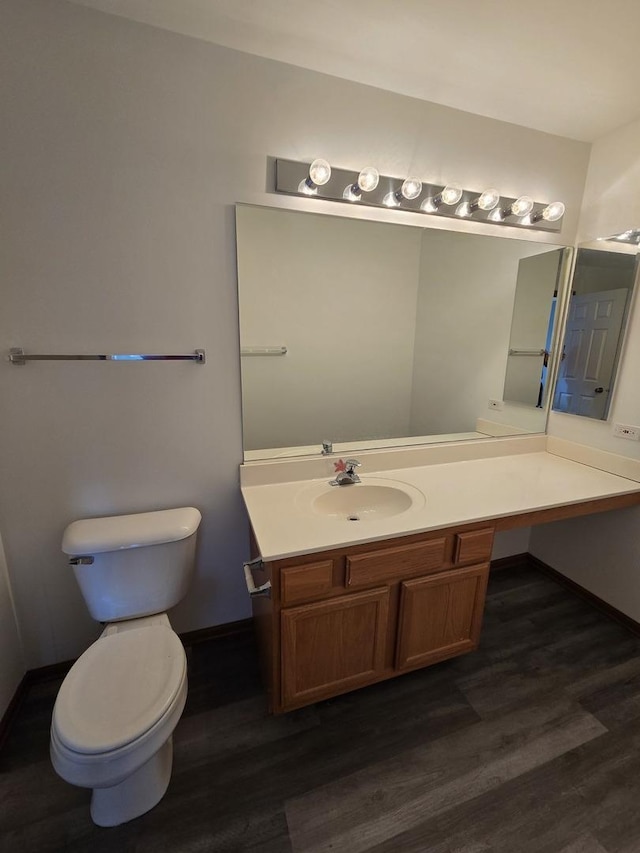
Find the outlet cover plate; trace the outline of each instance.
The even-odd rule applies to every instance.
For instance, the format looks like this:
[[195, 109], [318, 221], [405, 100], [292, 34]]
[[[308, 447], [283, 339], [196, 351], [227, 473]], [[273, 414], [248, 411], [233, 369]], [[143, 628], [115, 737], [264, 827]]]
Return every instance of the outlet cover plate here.
[[635, 426], [620, 424], [614, 424], [613, 433], [614, 436], [630, 440], [636, 441], [640, 440], [640, 426]]

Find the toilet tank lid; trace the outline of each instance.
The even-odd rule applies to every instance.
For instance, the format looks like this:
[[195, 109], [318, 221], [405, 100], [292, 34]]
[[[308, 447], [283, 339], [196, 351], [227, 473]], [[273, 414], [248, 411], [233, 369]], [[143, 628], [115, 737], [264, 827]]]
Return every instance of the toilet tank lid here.
[[70, 555], [88, 555], [178, 541], [188, 537], [195, 533], [201, 520], [201, 513], [194, 506], [172, 509], [116, 516], [77, 520], [68, 525], [64, 532], [62, 543], [63, 552]]

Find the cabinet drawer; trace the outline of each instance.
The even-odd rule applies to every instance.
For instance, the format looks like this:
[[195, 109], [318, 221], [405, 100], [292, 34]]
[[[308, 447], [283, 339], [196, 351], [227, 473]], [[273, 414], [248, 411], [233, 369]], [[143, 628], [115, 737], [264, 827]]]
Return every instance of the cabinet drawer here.
[[352, 588], [374, 585], [383, 581], [419, 574], [427, 574], [438, 570], [446, 563], [447, 545], [447, 536], [425, 542], [368, 552], [347, 558], [346, 585]]
[[331, 591], [333, 584], [333, 563], [330, 559], [319, 562], [305, 565], [286, 568], [281, 571], [281, 600], [283, 605], [297, 603], [324, 595]]
[[489, 560], [491, 556], [494, 533], [494, 528], [484, 528], [479, 530], [465, 532], [457, 534], [455, 538], [454, 553], [453, 561], [456, 565], [461, 564], [480, 563]]

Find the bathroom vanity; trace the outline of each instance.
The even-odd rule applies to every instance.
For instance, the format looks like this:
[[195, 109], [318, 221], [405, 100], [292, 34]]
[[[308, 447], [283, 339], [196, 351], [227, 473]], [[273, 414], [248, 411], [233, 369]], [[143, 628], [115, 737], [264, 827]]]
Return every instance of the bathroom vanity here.
[[[542, 437], [478, 443], [476, 458], [445, 462], [447, 448], [424, 449], [412, 458], [410, 451], [362, 457], [362, 483], [331, 488], [326, 477], [315, 476], [326, 461], [281, 465], [243, 466], [243, 495], [252, 523], [254, 559], [247, 582], [263, 594], [252, 596], [264, 676], [272, 712], [281, 713], [474, 650], [479, 642], [494, 532], [640, 504], [640, 482], [545, 451], [547, 439]], [[367, 476], [369, 464], [378, 466]]]

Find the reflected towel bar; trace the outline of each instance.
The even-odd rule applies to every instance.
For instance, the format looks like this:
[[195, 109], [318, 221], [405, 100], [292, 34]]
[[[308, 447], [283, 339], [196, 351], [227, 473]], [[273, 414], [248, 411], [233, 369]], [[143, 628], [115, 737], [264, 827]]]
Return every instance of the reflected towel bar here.
[[532, 356], [539, 357], [543, 356], [547, 353], [544, 349], [540, 349], [534, 350], [535, 349], [527, 350], [509, 349], [509, 356]]
[[145, 354], [137, 353], [105, 354], [26, 354], [21, 347], [12, 347], [9, 352], [8, 360], [14, 365], [23, 365], [28, 361], [66, 361], [70, 360], [89, 361], [120, 361], [124, 362], [143, 361], [190, 361], [201, 364], [206, 363], [205, 350], [199, 348], [190, 354]]
[[287, 354], [287, 346], [259, 346], [255, 347], [241, 347], [241, 356], [245, 357], [248, 356], [283, 356]]

